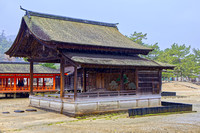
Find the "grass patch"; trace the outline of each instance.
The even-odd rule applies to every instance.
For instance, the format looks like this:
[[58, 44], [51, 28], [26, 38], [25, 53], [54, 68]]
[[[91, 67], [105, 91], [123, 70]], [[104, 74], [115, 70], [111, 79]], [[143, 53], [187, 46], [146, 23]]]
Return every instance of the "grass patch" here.
[[65, 121], [50, 123], [49, 122], [48, 126], [60, 124], [66, 123], [64, 124], [70, 123], [82, 121], [93, 121], [101, 119], [108, 120], [115, 120], [121, 118], [127, 118], [128, 116], [128, 114], [124, 112], [119, 112], [121, 113], [114, 113], [100, 114], [90, 115], [84, 116], [86, 115], [82, 116], [80, 116], [74, 117], [78, 120]]
[[93, 114], [84, 116], [80, 116], [74, 117], [80, 120], [95, 120], [102, 119], [109, 120], [121, 118], [127, 118], [128, 114], [127, 116], [127, 112], [121, 112], [117, 113], [111, 113], [97, 114]]
[[63, 121], [60, 122], [50, 123], [49, 122], [48, 126], [54, 125], [66, 123]]

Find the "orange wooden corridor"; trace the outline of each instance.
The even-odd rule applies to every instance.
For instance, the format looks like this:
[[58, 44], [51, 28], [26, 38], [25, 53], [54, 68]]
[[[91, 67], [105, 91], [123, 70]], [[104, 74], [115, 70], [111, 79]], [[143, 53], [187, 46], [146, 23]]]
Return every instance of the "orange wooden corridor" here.
[[[0, 93], [19, 93], [30, 92], [30, 83], [29, 77], [30, 79], [30, 74], [24, 73], [15, 74], [9, 73], [3, 73], [5, 74], [0, 74]], [[34, 86], [33, 92], [56, 92], [56, 76], [60, 76], [60, 74], [34, 74], [33, 77], [33, 88]], [[21, 79], [23, 83], [23, 85], [20, 85], [19, 82]]]

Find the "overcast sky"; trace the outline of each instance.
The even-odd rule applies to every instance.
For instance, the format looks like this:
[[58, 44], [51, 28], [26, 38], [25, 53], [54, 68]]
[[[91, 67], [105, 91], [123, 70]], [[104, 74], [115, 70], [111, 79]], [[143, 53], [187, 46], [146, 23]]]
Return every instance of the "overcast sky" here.
[[0, 31], [5, 30], [6, 35], [17, 35], [21, 21], [21, 19], [25, 12], [19, 9], [20, 5], [24, 8], [30, 10], [39, 12], [78, 18], [107, 22], [114, 23], [119, 23], [118, 27], [120, 32], [125, 35], [130, 35], [135, 31], [140, 32], [147, 33], [147, 43], [152, 44], [158, 42], [159, 46], [163, 49], [170, 47], [174, 43], [190, 45], [194, 48], [199, 48], [200, 38], [200, 0], [51, 0], [0, 0]]

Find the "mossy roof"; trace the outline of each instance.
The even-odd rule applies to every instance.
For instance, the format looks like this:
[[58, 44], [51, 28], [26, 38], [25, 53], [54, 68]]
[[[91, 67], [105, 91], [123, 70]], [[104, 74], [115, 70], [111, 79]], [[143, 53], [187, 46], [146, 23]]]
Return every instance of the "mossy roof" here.
[[[0, 62], [0, 73], [30, 73], [30, 65], [29, 63], [25, 63], [11, 62]], [[59, 73], [59, 70], [53, 69], [46, 67], [42, 66], [39, 64], [34, 64], [34, 73]]]
[[153, 67], [159, 67], [165, 69], [165, 68], [169, 68], [171, 69], [175, 67], [175, 66], [170, 64], [164, 63], [159, 62], [142, 58], [138, 56], [127, 56], [123, 55], [119, 56], [115, 55], [104, 55], [90, 54], [72, 53], [65, 53], [65, 55], [69, 57], [75, 62], [85, 64], [103, 65], [121, 66], [132, 66]]
[[30, 31], [36, 36], [42, 40], [47, 41], [53, 41], [67, 43], [77, 44], [82, 45], [101, 46], [106, 47], [123, 48], [134, 49], [147, 50], [151, 50], [151, 49], [136, 43], [135, 43], [120, 33], [115, 24], [105, 23], [101, 22], [70, 18], [57, 16], [53, 15], [48, 15], [29, 11], [28, 14], [23, 17], [24, 20]]

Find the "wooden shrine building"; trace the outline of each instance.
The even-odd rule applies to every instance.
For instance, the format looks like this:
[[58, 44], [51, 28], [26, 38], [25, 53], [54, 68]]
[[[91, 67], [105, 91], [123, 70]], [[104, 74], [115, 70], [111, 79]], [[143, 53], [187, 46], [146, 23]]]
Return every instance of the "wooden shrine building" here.
[[[174, 66], [145, 59], [137, 55], [146, 55], [153, 50], [135, 43], [120, 33], [117, 27], [117, 24], [78, 19], [53, 15], [34, 12], [23, 9], [27, 12], [22, 19], [20, 29], [15, 41], [11, 47], [6, 53], [12, 57], [27, 57], [30, 64], [30, 73], [31, 93], [33, 89], [33, 62], [37, 62], [60, 63], [60, 98], [54, 98], [34, 96], [34, 94], [29, 97], [31, 106], [59, 111], [71, 115], [80, 115], [90, 113], [96, 113], [108, 111], [115, 111], [138, 107], [159, 106], [161, 102], [161, 88], [162, 84], [161, 79], [162, 69], [173, 69]], [[65, 81], [64, 79], [64, 73], [70, 69], [71, 71]], [[69, 93], [65, 89], [72, 89], [75, 90]], [[78, 89], [82, 91], [77, 92]]]
[[[0, 93], [3, 94], [8, 94], [25, 93], [29, 93], [30, 91], [30, 83], [29, 85], [30, 77], [30, 63], [26, 62], [0, 62]], [[54, 92], [58, 91], [56, 88], [56, 77], [60, 76], [59, 71], [60, 70], [57, 70], [42, 66], [39, 64], [34, 64], [33, 84], [33, 92]]]

